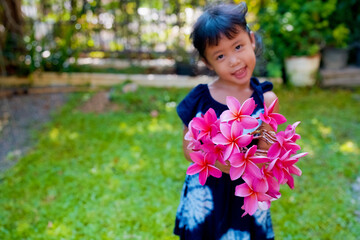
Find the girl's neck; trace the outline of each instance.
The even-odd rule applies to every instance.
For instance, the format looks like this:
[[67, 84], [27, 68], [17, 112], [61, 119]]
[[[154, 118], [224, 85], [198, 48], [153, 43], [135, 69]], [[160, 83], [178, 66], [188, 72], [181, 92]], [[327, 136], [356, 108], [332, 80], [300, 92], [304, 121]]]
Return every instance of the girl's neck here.
[[247, 82], [243, 84], [238, 84], [233, 82], [222, 80], [219, 78], [213, 82], [214, 86], [215, 87], [224, 88], [222, 89], [227, 89], [230, 91], [246, 91], [251, 90], [251, 86], [250, 81]]
[[251, 96], [253, 92], [253, 90], [251, 86], [250, 81], [245, 84], [239, 85], [240, 84], [235, 84], [227, 81], [223, 81], [220, 79], [218, 79], [208, 85], [210, 93], [214, 99], [221, 103], [226, 103], [226, 96], [232, 96], [238, 99], [241, 103], [243, 102]]

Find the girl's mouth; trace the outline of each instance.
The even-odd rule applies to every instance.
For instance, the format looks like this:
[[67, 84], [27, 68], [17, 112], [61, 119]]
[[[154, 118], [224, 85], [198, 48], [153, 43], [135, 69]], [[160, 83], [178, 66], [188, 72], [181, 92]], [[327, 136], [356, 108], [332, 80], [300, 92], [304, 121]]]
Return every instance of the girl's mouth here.
[[239, 79], [245, 77], [247, 73], [246, 69], [248, 68], [245, 67], [243, 68], [242, 68], [238, 70], [233, 73], [234, 76]]

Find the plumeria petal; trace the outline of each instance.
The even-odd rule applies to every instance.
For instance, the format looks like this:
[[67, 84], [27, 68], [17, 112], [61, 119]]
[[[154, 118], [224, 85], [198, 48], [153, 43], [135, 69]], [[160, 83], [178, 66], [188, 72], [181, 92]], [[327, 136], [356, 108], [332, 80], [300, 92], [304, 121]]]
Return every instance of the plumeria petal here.
[[279, 156], [281, 151], [281, 147], [279, 143], [277, 142], [276, 142], [269, 148], [267, 156], [270, 158], [272, 158], [272, 159], [277, 157]]
[[227, 122], [232, 121], [236, 119], [236, 116], [229, 110], [225, 110], [221, 115], [220, 117], [220, 121], [223, 122]]
[[221, 123], [220, 126], [220, 130], [221, 132], [224, 136], [225, 137], [228, 139], [232, 138], [231, 137], [231, 131], [232, 133], [231, 125], [227, 123]]
[[300, 176], [302, 175], [302, 172], [300, 168], [299, 168], [295, 165], [289, 167], [289, 171], [290, 173], [295, 175]]
[[258, 207], [258, 199], [256, 194], [253, 194], [249, 196], [244, 198], [244, 205], [245, 213], [246, 211], [249, 215], [253, 215], [256, 211]]
[[277, 180], [278, 180], [280, 184], [283, 184], [284, 182], [283, 183], [284, 179], [284, 171], [283, 173], [282, 169], [280, 169], [277, 167], [276, 166], [273, 170], [274, 175]]
[[263, 115], [265, 116], [269, 116], [268, 115], [269, 112], [267, 107], [265, 103], [263, 104], [264, 108], [264, 112]]
[[222, 172], [217, 168], [213, 166], [208, 166], [209, 174], [214, 177], [219, 178], [222, 176]]
[[226, 145], [230, 144], [229, 139], [228, 139], [221, 133], [218, 134], [214, 137], [212, 139], [213, 143], [217, 144]]
[[201, 131], [198, 136], [198, 140], [203, 140], [201, 139], [208, 135], [208, 132]]
[[241, 107], [240, 110], [241, 115], [251, 115], [253, 112], [256, 106], [255, 102], [253, 98], [250, 98], [245, 101], [244, 102]]
[[295, 133], [296, 126], [297, 127], [300, 123], [300, 121], [298, 121], [291, 125], [288, 125], [286, 129], [285, 128], [285, 132], [286, 138], [291, 138]]
[[216, 155], [212, 154], [205, 154], [205, 157], [204, 158], [207, 164], [214, 165], [216, 160]]
[[236, 121], [232, 123], [231, 128], [231, 136], [233, 139], [238, 137], [242, 135], [243, 131], [243, 127], [242, 124], [237, 121]]
[[294, 153], [301, 149], [301, 148], [298, 144], [290, 142], [291, 143], [287, 142], [289, 143], [284, 144], [284, 150], [291, 150], [291, 153]]
[[237, 186], [236, 185], [235, 191], [235, 195], [241, 197], [245, 197], [250, 196], [253, 192], [249, 186], [245, 183], [241, 184]]
[[278, 132], [275, 137], [276, 137], [277, 140], [281, 146], [282, 146], [285, 140], [285, 135], [284, 131], [280, 131], [282, 132]]
[[210, 136], [211, 138], [215, 136], [219, 133], [219, 124], [217, 123], [215, 123], [211, 125], [210, 128]]
[[261, 120], [265, 123], [269, 124], [271, 120], [268, 116], [262, 113], [261, 112], [259, 116]]
[[291, 150], [289, 150], [286, 152], [281, 156], [280, 155], [280, 160], [283, 161], [287, 160], [290, 156], [291, 152]]
[[193, 120], [192, 127], [198, 130], [202, 130], [206, 128], [207, 125], [204, 119], [199, 117], [195, 117]]
[[241, 106], [239, 102], [236, 98], [231, 96], [227, 96], [226, 99], [226, 103], [231, 112], [237, 114], [239, 111]]
[[250, 160], [257, 164], [264, 163], [265, 163], [269, 162], [269, 158], [265, 156], [252, 156], [251, 158], [250, 156]]
[[234, 150], [234, 144], [231, 144], [227, 145], [225, 150], [224, 153], [224, 160], [228, 160], [228, 159], [233, 152]]
[[190, 165], [187, 170], [186, 174], [191, 175], [197, 174], [198, 173], [202, 171], [205, 167], [206, 166], [199, 165], [195, 163], [191, 165]]
[[245, 170], [246, 166], [244, 163], [242, 166], [238, 167], [231, 167], [229, 172], [231, 180], [233, 180], [233, 181], [241, 177]]
[[192, 160], [196, 163], [200, 165], [203, 165], [204, 163], [204, 155], [200, 152], [192, 152], [189, 154], [191, 159]]
[[[271, 113], [274, 111], [274, 108], [277, 102], [278, 102], [278, 98], [276, 98], [270, 105], [268, 109], [268, 112]], [[264, 105], [265, 107], [265, 104]]]
[[217, 122], [217, 116], [214, 110], [215, 109], [209, 108], [207, 112], [205, 113], [204, 118], [206, 122], [210, 124], [211, 122], [211, 124], [215, 122], [216, 120]]
[[268, 191], [269, 187], [268, 183], [266, 179], [267, 178], [256, 178], [255, 180], [254, 178], [253, 188], [255, 192], [260, 192], [264, 193]]
[[269, 117], [269, 121], [267, 122], [270, 126], [276, 133], [278, 125], [277, 123], [274, 119], [270, 118]]
[[258, 166], [254, 163], [252, 161], [248, 161], [246, 165], [246, 170], [245, 168], [246, 173], [253, 177], [257, 178], [261, 177], [260, 170]]
[[207, 179], [209, 174], [208, 175], [208, 170], [206, 167], [204, 170], [199, 173], [199, 182], [201, 185], [205, 185]]
[[284, 178], [288, 180], [286, 182], [291, 189], [294, 189], [294, 179], [290, 174], [288, 171], [284, 171]]
[[287, 167], [294, 165], [297, 161], [298, 163], [298, 159], [290, 158], [287, 159], [282, 161], [283, 165], [286, 167]]
[[245, 155], [245, 158], [251, 157], [252, 155], [253, 157], [257, 150], [257, 145], [254, 145], [250, 147], [247, 151]]
[[204, 165], [204, 157], [202, 153], [198, 152], [192, 152], [188, 155], [190, 155], [191, 160], [200, 165]]
[[253, 138], [253, 135], [245, 134], [247, 135], [243, 135], [239, 137], [236, 141], [236, 144], [240, 147], [245, 147], [250, 144]]
[[276, 122], [278, 125], [279, 125], [286, 122], [287, 120], [284, 116], [278, 113], [273, 113], [271, 114], [271, 118], [273, 118]]
[[244, 154], [242, 153], [234, 153], [236, 154], [232, 154], [229, 158], [230, 159], [228, 159], [231, 165], [231, 166], [235, 167], [239, 167], [245, 164]]
[[305, 152], [297, 154], [293, 156], [291, 157], [294, 158], [298, 159], [307, 155], [308, 155], [308, 152]]
[[241, 118], [241, 123], [243, 127], [243, 128], [247, 129], [251, 129], [257, 127], [259, 124], [259, 122], [254, 118], [250, 116], [244, 116], [244, 114]]
[[271, 172], [275, 166], [277, 162], [277, 161], [280, 159], [276, 158], [275, 159], [271, 161], [267, 169], [267, 171]]
[[267, 194], [263, 193], [258, 193], [257, 195], [258, 201], [265, 202], [263, 201], [268, 201], [272, 200], [272, 197]]

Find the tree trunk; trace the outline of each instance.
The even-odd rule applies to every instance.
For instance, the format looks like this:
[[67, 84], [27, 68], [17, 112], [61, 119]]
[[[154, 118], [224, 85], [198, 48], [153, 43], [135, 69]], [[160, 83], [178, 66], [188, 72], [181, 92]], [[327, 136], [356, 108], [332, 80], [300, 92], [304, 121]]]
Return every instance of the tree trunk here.
[[23, 27], [24, 21], [21, 9], [21, 0], [0, 0], [0, 5], [2, 8], [1, 14], [0, 16], [4, 26], [9, 32], [18, 34], [19, 36], [23, 36]]
[[0, 56], [1, 74], [6, 75], [6, 71], [12, 73], [16, 73], [16, 69], [19, 64], [19, 60], [18, 59], [19, 55], [23, 54], [25, 48], [23, 40], [24, 32], [24, 20], [21, 9], [21, 0], [0, 0], [0, 20], [5, 28], [4, 32], [0, 34], [0, 50], [3, 54]]

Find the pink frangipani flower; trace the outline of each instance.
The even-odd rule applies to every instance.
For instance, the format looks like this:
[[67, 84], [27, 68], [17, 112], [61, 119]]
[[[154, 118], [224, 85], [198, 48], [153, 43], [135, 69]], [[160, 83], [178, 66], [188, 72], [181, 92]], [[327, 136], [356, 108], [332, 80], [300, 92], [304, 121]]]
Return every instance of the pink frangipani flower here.
[[249, 144], [250, 144], [253, 138], [253, 136], [248, 134], [243, 134], [243, 128], [241, 123], [236, 121], [235, 121], [231, 124], [225, 123], [221, 123], [220, 126], [220, 130], [221, 132], [216, 135], [212, 140], [215, 144], [220, 144], [225, 146], [226, 148], [224, 154], [224, 160], [227, 160], [231, 154], [238, 152], [240, 152], [240, 148], [245, 147]]
[[267, 194], [276, 199], [280, 198], [281, 195], [280, 190], [280, 186], [279, 182], [275, 179], [273, 173], [264, 165], [261, 169], [261, 181], [263, 181], [267, 183], [268, 189]]
[[248, 149], [245, 153], [241, 152], [240, 153], [236, 153], [230, 156], [229, 161], [231, 166], [230, 168], [230, 172], [229, 172], [231, 180], [235, 180], [239, 178], [245, 173], [246, 173], [255, 177], [260, 177], [260, 170], [258, 166], [256, 164], [269, 162], [268, 161], [270, 160], [266, 157], [264, 156], [255, 156], [256, 151], [258, 146], [254, 145]]
[[300, 158], [305, 156], [309, 153], [305, 152], [293, 156], [284, 161], [283, 160], [283, 164], [287, 169], [288, 170], [284, 172], [285, 176], [285, 177], [287, 180], [286, 182], [291, 189], [295, 188], [294, 187], [294, 180], [292, 176], [293, 175], [301, 176], [302, 174], [302, 172], [295, 164], [299, 159]]
[[290, 154], [294, 154], [297, 151], [301, 149], [300, 146], [293, 142], [292, 139], [287, 139], [285, 136], [285, 132], [283, 131], [279, 132], [275, 136], [277, 141], [270, 146], [272, 147], [269, 148], [267, 156], [272, 159], [284, 154], [288, 151], [290, 151]]
[[201, 185], [204, 185], [209, 175], [219, 178], [222, 176], [222, 172], [217, 168], [214, 166], [216, 159], [215, 155], [211, 154], [205, 154], [199, 151], [200, 152], [194, 152], [190, 153], [190, 157], [194, 162], [193, 164], [188, 167], [187, 172], [188, 175], [193, 175], [199, 173], [199, 181]]
[[247, 214], [252, 215], [256, 212], [257, 208], [258, 210], [259, 202], [265, 202], [269, 201], [273, 198], [272, 197], [266, 194], [267, 189], [264, 189], [263, 186], [257, 185], [259, 184], [254, 184], [254, 178], [244, 174], [243, 179], [246, 182], [235, 187], [235, 195], [240, 197], [244, 197], [244, 204], [242, 207], [245, 211], [242, 217], [246, 215]]
[[218, 124], [219, 126], [219, 121], [215, 112], [212, 108], [209, 108], [207, 112], [201, 117], [195, 117], [193, 120], [192, 127], [200, 131], [200, 132], [197, 139], [199, 140], [205, 136], [209, 136], [211, 137], [215, 136], [218, 132], [219, 129]]
[[279, 183], [282, 184], [287, 183], [292, 190], [294, 187], [294, 181], [292, 176], [290, 175], [292, 174], [296, 175], [301, 176], [302, 172], [301, 171], [298, 167], [294, 165], [299, 159], [301, 157], [303, 157], [307, 155], [307, 153], [301, 153], [290, 157], [290, 152], [292, 151], [288, 150], [284, 155], [275, 159], [269, 164], [268, 170], [273, 172], [274, 175], [276, 179], [278, 179]]
[[257, 127], [259, 123], [258, 122], [255, 118], [251, 117], [251, 115], [253, 112], [256, 106], [255, 102], [252, 97], [248, 99], [241, 105], [239, 101], [234, 97], [228, 96], [226, 99], [227, 107], [228, 105], [229, 110], [224, 111], [220, 116], [220, 121], [223, 122], [227, 122], [231, 123], [232, 121], [236, 121], [240, 122], [245, 129], [251, 129]]
[[285, 177], [284, 171], [288, 171], [287, 170], [283, 163], [286, 159], [290, 157], [290, 152], [291, 152], [290, 150], [288, 151], [280, 157], [278, 157], [272, 160], [272, 161], [269, 165], [268, 170], [273, 172], [273, 173], [275, 177], [279, 182], [280, 184], [284, 184], [286, 182], [284, 181]]
[[285, 138], [289, 140], [289, 141], [296, 142], [296, 140], [300, 139], [301, 137], [298, 133], [297, 135], [295, 131], [296, 127], [300, 124], [300, 121], [298, 121], [291, 125], [288, 125], [284, 132], [285, 132]]
[[216, 156], [216, 160], [225, 165], [226, 165], [225, 158], [224, 160], [224, 155], [226, 147], [223, 145], [218, 144], [216, 145], [208, 138], [204, 138], [206, 139], [202, 140], [203, 144], [201, 147], [203, 151], [204, 151], [209, 154], [213, 154]]
[[268, 124], [273, 128], [276, 133], [277, 129], [277, 126], [287, 121], [285, 117], [282, 115], [278, 113], [274, 113], [274, 108], [278, 100], [278, 98], [276, 98], [271, 104], [269, 107], [270, 108], [267, 108], [265, 102], [264, 105], [264, 113], [261, 113], [260, 115], [260, 119], [264, 122]]
[[200, 150], [201, 144], [199, 140], [197, 140], [198, 138], [199, 131], [196, 129], [192, 127], [193, 120], [191, 120], [188, 125], [188, 130], [184, 137], [185, 140], [189, 142], [187, 148], [193, 150], [193, 151], [197, 151]]

